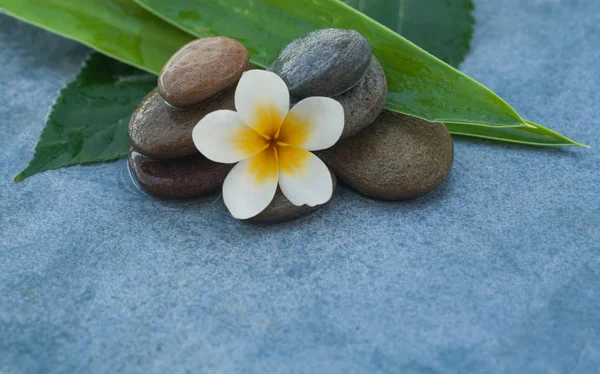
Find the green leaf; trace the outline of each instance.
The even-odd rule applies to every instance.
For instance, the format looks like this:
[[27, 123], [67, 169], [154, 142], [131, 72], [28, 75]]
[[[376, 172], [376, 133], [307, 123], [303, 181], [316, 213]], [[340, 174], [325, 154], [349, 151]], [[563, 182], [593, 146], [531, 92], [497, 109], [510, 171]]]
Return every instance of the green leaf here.
[[276, 58], [280, 50], [292, 40], [312, 30], [331, 27], [355, 29], [364, 35], [370, 42], [374, 53], [382, 63], [388, 79], [389, 93], [386, 108], [431, 121], [451, 122], [503, 127], [523, 126], [524, 122], [514, 110], [490, 90], [385, 27], [345, 4], [336, 0], [297, 0], [291, 1], [269, 0], [169, 0], [134, 0], [139, 4], [176, 26], [198, 37], [222, 35], [240, 40], [250, 50], [252, 63], [264, 67]]
[[165, 23], [130, 0], [0, 0], [0, 9], [10, 15], [63, 36], [76, 40], [120, 61], [150, 72], [157, 73], [172, 54], [193, 38], [189, 35]]
[[129, 119], [133, 111], [140, 101], [156, 84], [156, 77], [97, 53], [93, 53], [76, 79], [61, 91], [59, 98], [53, 107], [32, 159], [27, 168], [15, 177], [14, 181], [20, 181], [39, 172], [81, 163], [109, 161], [124, 157], [130, 146], [127, 130]]
[[[126, 154], [129, 144], [126, 127], [131, 113], [137, 104], [155, 85], [155, 77], [95, 53], [90, 59], [76, 80], [64, 89], [53, 108], [30, 165], [14, 179], [18, 182], [38, 172], [75, 164], [107, 161], [122, 157]], [[87, 0], [84, 5], [72, 0], [0, 0], [0, 9], [11, 15], [87, 45], [119, 60], [156, 74], [173, 52], [193, 38], [161, 20], [129, 0]], [[243, 19], [239, 27], [227, 17], [244, 11], [236, 0], [227, 0], [239, 5], [230, 9], [205, 5], [206, 11], [181, 11], [178, 16], [195, 25], [197, 35], [211, 35], [221, 31], [226, 35], [229, 27], [249, 47], [255, 61], [263, 66], [275, 58], [280, 48], [296, 36], [315, 28], [336, 26], [354, 28], [351, 24], [334, 22], [334, 13], [320, 12], [317, 21], [299, 19], [297, 14], [287, 14], [285, 9], [270, 8], [267, 16], [258, 16], [248, 12], [245, 17], [256, 18], [250, 24]], [[505, 111], [506, 105], [484, 88], [408, 43], [399, 39], [403, 47], [395, 51], [393, 34], [348, 8], [322, 0], [328, 10], [339, 10], [342, 15], [358, 20], [371, 39], [382, 32], [386, 35], [378, 44], [378, 52], [389, 59], [401, 52], [415, 52], [419, 58], [406, 58], [399, 60], [409, 64], [405, 78], [409, 84], [419, 86], [418, 67], [431, 67], [418, 59], [424, 56], [426, 61], [433, 61], [434, 73], [448, 74], [462, 84], [492, 98], [487, 104], [499, 102], [498, 112]], [[538, 145], [581, 145], [540, 126], [511, 128], [468, 125], [449, 123], [451, 133]], [[439, 36], [437, 21], [430, 24], [431, 32], [421, 29], [424, 21], [413, 22], [406, 19], [403, 24], [403, 33], [418, 43], [430, 46], [432, 52], [443, 58], [446, 52], [450, 63], [454, 57], [452, 49], [437, 48], [431, 35]], [[424, 100], [421, 111], [429, 105], [421, 93], [411, 94], [411, 89], [397, 92], [393, 97], [412, 96], [412, 100]], [[431, 105], [442, 98], [435, 92], [447, 89], [448, 81], [428, 86], [432, 90]], [[270, 32], [263, 34], [261, 22], [273, 16]], [[387, 14], [385, 7], [372, 16], [381, 17]], [[223, 24], [209, 22], [214, 15], [215, 20], [226, 19]], [[291, 36], [288, 25], [298, 23]], [[432, 3], [431, 12], [444, 3]], [[276, 32], [278, 25], [287, 33], [280, 35]], [[386, 6], [394, 6], [394, 1], [383, 0]], [[203, 34], [201, 25], [208, 25]], [[486, 116], [483, 111], [474, 116]], [[456, 33], [453, 40], [461, 40]], [[244, 26], [249, 31], [244, 37]], [[210, 28], [211, 24], [217, 27], [216, 31]], [[469, 114], [469, 107], [462, 111]], [[464, 19], [454, 14], [455, 19]], [[367, 8], [368, 13], [375, 8]], [[368, 2], [361, 1], [357, 6]]]
[[[461, 63], [470, 46], [474, 21], [472, 15], [473, 5], [472, 0], [372, 0], [367, 1], [359, 0], [343, 0], [348, 4], [402, 35], [408, 39], [444, 61], [456, 67]], [[525, 121], [530, 127], [501, 127], [475, 126], [467, 124], [445, 123], [451, 134], [490, 139], [539, 146], [585, 146], [542, 126], [529, 121]]]
[[579, 146], [588, 148], [588, 146], [576, 142], [558, 133], [530, 121], [525, 122], [532, 127], [506, 128], [497, 128], [485, 127], [461, 124], [446, 123], [449, 132], [454, 135], [461, 135], [509, 142], [529, 145], [544, 146]]
[[386, 26], [435, 56], [455, 67], [459, 66], [469, 49], [474, 23], [472, 12], [474, 8], [472, 0], [345, 0], [344, 2]]

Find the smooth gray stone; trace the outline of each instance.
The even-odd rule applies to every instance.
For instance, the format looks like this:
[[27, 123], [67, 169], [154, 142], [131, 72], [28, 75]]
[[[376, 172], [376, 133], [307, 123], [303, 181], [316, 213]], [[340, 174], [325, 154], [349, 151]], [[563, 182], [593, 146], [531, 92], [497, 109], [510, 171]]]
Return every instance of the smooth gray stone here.
[[364, 129], [372, 123], [382, 111], [385, 105], [388, 92], [387, 80], [383, 69], [377, 58], [373, 56], [370, 65], [362, 79], [355, 87], [339, 96], [334, 98], [343, 105], [345, 118], [344, 130], [340, 138], [343, 139], [353, 135]]
[[406, 200], [421, 197], [435, 190], [446, 180], [453, 162], [453, 140], [443, 123], [431, 123], [420, 119], [389, 111], [384, 111], [369, 128], [359, 134], [341, 141], [329, 149], [319, 152], [319, 155], [341, 180], [367, 196], [388, 200]]
[[289, 89], [291, 95], [301, 98], [312, 96], [323, 96], [334, 97], [356, 86], [368, 68], [371, 57], [371, 49], [368, 41], [358, 31], [341, 29], [321, 29], [309, 33], [302, 37], [293, 41], [285, 47], [276, 60], [273, 69], [275, 73], [282, 77]]

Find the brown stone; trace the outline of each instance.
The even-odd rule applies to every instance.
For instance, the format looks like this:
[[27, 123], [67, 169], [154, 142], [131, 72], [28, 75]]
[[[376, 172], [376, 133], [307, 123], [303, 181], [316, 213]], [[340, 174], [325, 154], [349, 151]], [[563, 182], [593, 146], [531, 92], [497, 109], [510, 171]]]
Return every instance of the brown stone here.
[[234, 165], [216, 163], [199, 154], [172, 160], [154, 160], [130, 149], [128, 159], [131, 172], [141, 187], [151, 195], [164, 198], [185, 198], [198, 197], [221, 191], [223, 181]]
[[[278, 223], [293, 219], [317, 210], [324, 205], [320, 205], [313, 207], [307, 205], [297, 206], [293, 204], [284, 196], [279, 187], [278, 186], [274, 199], [264, 211], [257, 215], [247, 220], [247, 221], [257, 223]], [[337, 184], [337, 179], [330, 169], [333, 185], [334, 194]]]
[[229, 87], [239, 80], [243, 72], [247, 69], [249, 57], [246, 48], [239, 42], [233, 39], [219, 36], [197, 39], [184, 46], [172, 56], [163, 68], [158, 79], [159, 92], [167, 102], [176, 107], [185, 107], [199, 103], [206, 99], [211, 97]]
[[167, 105], [156, 89], [145, 97], [131, 117], [129, 125], [129, 135], [133, 148], [144, 155], [156, 159], [171, 159], [193, 154], [198, 152], [192, 140], [192, 130], [199, 120], [211, 112], [222, 109], [235, 110], [234, 101], [235, 85], [219, 95], [194, 106], [182, 109]]
[[386, 200], [398, 200], [411, 199], [423, 196], [437, 188], [448, 177], [453, 161], [453, 140], [443, 123], [433, 123], [385, 110], [366, 130], [339, 142], [332, 148], [319, 152], [319, 155], [341, 180], [365, 195]]

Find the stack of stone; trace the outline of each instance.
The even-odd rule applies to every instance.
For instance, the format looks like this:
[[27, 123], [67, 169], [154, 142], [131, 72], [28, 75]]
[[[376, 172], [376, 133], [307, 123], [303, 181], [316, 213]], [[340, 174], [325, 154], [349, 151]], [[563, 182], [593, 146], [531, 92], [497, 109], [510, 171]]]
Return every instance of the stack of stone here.
[[[429, 122], [383, 110], [388, 92], [384, 70], [372, 52], [368, 41], [356, 31], [337, 29], [316, 30], [290, 43], [269, 68], [284, 80], [291, 93], [291, 105], [304, 98], [314, 96], [333, 97], [342, 104], [345, 114], [345, 126], [341, 140], [334, 147], [317, 153], [340, 179], [365, 195], [381, 199], [398, 200], [417, 198], [431, 192], [445, 180], [451, 168], [453, 157], [452, 139], [443, 124]], [[192, 129], [207, 113], [222, 109], [235, 110], [233, 99], [236, 85], [244, 71], [254, 67], [249, 64], [247, 51], [239, 42], [225, 37], [197, 39], [185, 46], [168, 61], [160, 75], [157, 88], [144, 99], [131, 118], [129, 132], [132, 145], [129, 161], [133, 175], [148, 193], [157, 197], [176, 198], [198, 197], [219, 191], [232, 165], [214, 163], [199, 154], [192, 141]], [[259, 222], [278, 222], [297, 217], [316, 209], [307, 206], [295, 207], [278, 191], [271, 205], [253, 220]]]

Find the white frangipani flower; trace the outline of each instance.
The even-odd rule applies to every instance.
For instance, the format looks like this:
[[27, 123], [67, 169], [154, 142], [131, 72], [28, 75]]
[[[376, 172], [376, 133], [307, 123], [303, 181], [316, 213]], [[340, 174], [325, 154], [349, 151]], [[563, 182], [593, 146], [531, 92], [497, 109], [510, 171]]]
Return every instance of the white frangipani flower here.
[[224, 180], [223, 195], [225, 204], [233, 216], [239, 219], [251, 218], [264, 210], [274, 198], [278, 183], [287, 200], [298, 206], [305, 205], [313, 206], [325, 203], [331, 198], [333, 191], [331, 175], [323, 162], [310, 151], [329, 148], [339, 140], [344, 127], [344, 112], [340, 103], [333, 99], [325, 97], [310, 97], [301, 101], [289, 110], [289, 91], [283, 80], [277, 74], [260, 70], [251, 70], [244, 73], [235, 91], [235, 106], [237, 111], [221, 110], [208, 114], [193, 128], [193, 141], [200, 152], [210, 160], [222, 163], [237, 163]]

